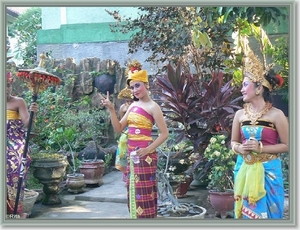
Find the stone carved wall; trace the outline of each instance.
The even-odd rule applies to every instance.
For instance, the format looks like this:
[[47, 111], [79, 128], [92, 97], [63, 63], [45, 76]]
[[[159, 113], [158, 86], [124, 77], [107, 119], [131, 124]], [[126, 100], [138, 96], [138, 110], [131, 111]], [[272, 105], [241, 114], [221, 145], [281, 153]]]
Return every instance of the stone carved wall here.
[[112, 100], [116, 103], [116, 106], [119, 106], [121, 102], [117, 98], [118, 92], [125, 87], [125, 78], [124, 74], [125, 68], [121, 68], [117, 61], [109, 60], [102, 60], [102, 61], [98, 58], [92, 57], [94, 58], [88, 58], [82, 59], [77, 66], [72, 58], [68, 58], [64, 60], [55, 60], [47, 59], [45, 63], [45, 69], [53, 69], [57, 70], [53, 73], [62, 79], [66, 91], [73, 101], [77, 100], [81, 97], [85, 96], [89, 96], [92, 100], [92, 105], [99, 108], [99, 99], [98, 95], [99, 89], [95, 85], [95, 79], [101, 76], [101, 74], [106, 74], [115, 78], [114, 83], [112, 87], [114, 88], [112, 96]]

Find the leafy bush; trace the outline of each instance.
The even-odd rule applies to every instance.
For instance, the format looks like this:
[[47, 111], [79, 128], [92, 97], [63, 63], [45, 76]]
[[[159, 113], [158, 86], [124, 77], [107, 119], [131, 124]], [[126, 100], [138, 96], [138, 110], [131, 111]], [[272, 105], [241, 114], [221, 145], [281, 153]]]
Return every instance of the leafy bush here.
[[209, 182], [208, 189], [212, 189], [220, 192], [224, 192], [228, 190], [233, 189], [233, 173], [235, 162], [234, 157], [235, 155], [232, 150], [228, 148], [225, 135], [216, 135], [212, 136], [208, 145], [204, 153], [204, 157], [208, 159], [208, 160], [212, 162], [208, 176]]

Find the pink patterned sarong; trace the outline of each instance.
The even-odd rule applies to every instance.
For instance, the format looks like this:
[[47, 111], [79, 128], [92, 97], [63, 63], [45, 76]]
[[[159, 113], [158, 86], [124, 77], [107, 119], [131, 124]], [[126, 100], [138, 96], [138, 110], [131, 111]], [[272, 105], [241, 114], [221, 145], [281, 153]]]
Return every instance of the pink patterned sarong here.
[[136, 106], [132, 107], [128, 116], [128, 153], [127, 157], [129, 163], [127, 167], [128, 178], [127, 182], [128, 200], [128, 206], [131, 218], [156, 218], [157, 214], [157, 183], [156, 179], [157, 159], [157, 152], [152, 152], [145, 156], [139, 159], [139, 163], [134, 163], [130, 158], [130, 153], [138, 148], [144, 148], [151, 144], [153, 140], [151, 136], [151, 132], [154, 122], [153, 117], [140, 107]]

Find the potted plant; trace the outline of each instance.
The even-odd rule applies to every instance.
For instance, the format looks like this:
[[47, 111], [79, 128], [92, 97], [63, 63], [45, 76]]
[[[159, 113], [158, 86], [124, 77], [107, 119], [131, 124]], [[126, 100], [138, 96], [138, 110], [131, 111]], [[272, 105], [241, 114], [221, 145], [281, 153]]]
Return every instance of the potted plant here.
[[[71, 143], [73, 150], [75, 146], [81, 153], [79, 170], [81, 174], [84, 174], [85, 184], [90, 185], [99, 185], [99, 186], [103, 183], [102, 178], [104, 173], [105, 167], [104, 156], [102, 160], [99, 156], [101, 152], [105, 153], [105, 148], [101, 147], [106, 145], [109, 141], [109, 136], [108, 132], [110, 123], [108, 115], [105, 110], [97, 109], [89, 109], [89, 99], [85, 98], [80, 101], [78, 106], [74, 105], [74, 108], [70, 108], [63, 113], [65, 129], [68, 127], [72, 127], [73, 131]], [[79, 106], [81, 109], [77, 110]]]
[[192, 74], [181, 71], [181, 66], [179, 63], [175, 69], [169, 64], [167, 67], [167, 75], [156, 76], [156, 84], [160, 87], [159, 91], [154, 92], [159, 95], [162, 102], [162, 107], [173, 112], [164, 115], [169, 119], [181, 123], [184, 134], [183, 136], [191, 141], [194, 149], [191, 153], [197, 155], [198, 157], [190, 168], [190, 173], [194, 172], [194, 179], [200, 180], [206, 177], [211, 162], [207, 162], [203, 155], [205, 149], [213, 133], [222, 132], [230, 133], [233, 116], [238, 109], [242, 108], [240, 104], [242, 97], [235, 94], [240, 91], [233, 84], [232, 79], [228, 80], [228, 77], [220, 70], [211, 70], [209, 79], [200, 78]]
[[33, 176], [38, 179], [41, 184], [43, 184], [43, 191], [45, 195], [42, 201], [42, 204], [47, 205], [60, 204], [61, 201], [58, 195], [60, 182], [62, 181], [66, 173], [66, 169], [68, 162], [66, 156], [56, 151], [54, 152], [50, 150], [48, 151], [44, 150], [31, 154], [31, 160], [32, 158], [31, 166], [29, 166], [33, 168]]
[[233, 173], [235, 162], [235, 155], [232, 150], [228, 146], [227, 138], [223, 133], [218, 135], [213, 135], [210, 139], [209, 143], [204, 152], [204, 157], [212, 163], [208, 175], [208, 179], [209, 181], [208, 186], [209, 192], [210, 202], [212, 206], [216, 211], [216, 215], [221, 215], [221, 218], [226, 218], [228, 214], [232, 215], [234, 207], [234, 200], [233, 185], [234, 187], [233, 178]]
[[181, 142], [177, 144], [172, 144], [175, 139], [171, 138], [173, 137], [172, 132], [168, 140], [161, 145], [161, 146], [157, 148], [158, 155], [159, 157], [157, 170], [158, 192], [159, 203], [158, 216], [167, 217], [181, 217], [198, 218], [203, 219], [206, 212], [205, 208], [189, 203], [179, 203], [177, 198], [185, 197], [190, 184], [192, 180], [191, 175], [186, 174], [185, 171], [188, 167], [188, 158], [183, 157], [185, 156], [184, 149], [189, 150], [193, 148], [192, 146], [188, 147], [189, 146], [187, 142]]
[[[84, 174], [85, 179], [85, 183], [89, 185], [95, 185], [100, 186], [103, 184], [103, 180], [102, 180], [105, 170], [105, 164], [104, 160], [100, 159], [97, 159], [97, 154], [95, 154], [95, 158], [93, 159], [85, 159], [83, 158], [81, 162], [81, 166], [79, 167], [80, 173]], [[94, 140], [93, 143], [93, 144], [97, 146], [97, 144]], [[99, 152], [98, 147], [96, 147], [97, 151], [98, 152]]]
[[159, 161], [158, 165], [160, 170], [162, 170], [168, 179], [171, 186], [172, 186], [175, 197], [179, 198], [186, 197], [186, 194], [189, 188], [190, 183], [192, 182], [193, 178], [192, 174], [187, 174], [186, 171], [191, 164], [189, 156], [191, 151], [194, 149], [191, 143], [188, 139], [184, 139], [180, 141], [177, 140], [182, 138], [180, 137], [178, 138], [174, 131], [169, 133], [169, 138], [163, 144], [158, 147], [159, 155]]
[[73, 127], [65, 129], [62, 133], [61, 131], [61, 140], [67, 142], [68, 150], [70, 150], [66, 153], [71, 155], [71, 160], [72, 164], [70, 164], [72, 168], [72, 173], [68, 173], [67, 175], [66, 184], [68, 188], [68, 191], [72, 193], [79, 193], [83, 192], [83, 189], [85, 186], [84, 174], [77, 172], [77, 165], [75, 159], [74, 152], [71, 146], [70, 141], [74, 140], [75, 132], [74, 127]]

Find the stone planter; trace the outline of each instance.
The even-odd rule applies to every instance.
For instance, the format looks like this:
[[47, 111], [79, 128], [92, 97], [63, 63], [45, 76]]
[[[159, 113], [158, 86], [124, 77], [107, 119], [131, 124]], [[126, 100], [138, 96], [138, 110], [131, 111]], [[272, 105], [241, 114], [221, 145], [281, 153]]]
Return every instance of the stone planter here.
[[221, 215], [220, 216], [223, 220], [229, 216], [232, 217], [234, 216], [233, 211], [234, 213], [234, 193], [232, 192], [218, 192], [211, 190], [209, 192], [209, 196], [210, 202], [212, 206], [215, 211], [215, 216]]
[[45, 195], [42, 201], [42, 204], [47, 205], [61, 204], [61, 201], [58, 196], [59, 188], [59, 184], [62, 180], [66, 173], [66, 168], [68, 164], [66, 157], [60, 157], [62, 158], [50, 159], [52, 158], [38, 159], [34, 159], [31, 164], [31, 166], [33, 169], [33, 176], [38, 179], [41, 184], [43, 184], [43, 191]]
[[79, 173], [76, 173], [72, 174], [67, 174], [66, 184], [68, 188], [68, 192], [73, 193], [80, 193], [84, 192], [83, 189], [85, 186], [84, 174]]
[[39, 193], [33, 190], [25, 189], [24, 194], [24, 203], [23, 201], [24, 207], [24, 213], [27, 213], [29, 217], [31, 214], [32, 209], [39, 195]]
[[84, 174], [84, 176], [85, 184], [90, 185], [95, 185], [101, 186], [103, 183], [102, 178], [104, 174], [105, 169], [105, 165], [103, 160], [99, 160], [95, 161], [83, 161], [81, 167], [79, 167], [80, 173]]
[[192, 203], [179, 203], [180, 206], [179, 209], [183, 207], [185, 207], [188, 209], [184, 211], [173, 211], [176, 210], [176, 207], [165, 204], [158, 205], [158, 218], [181, 218], [186, 219], [184, 218], [200, 219], [204, 219], [205, 215], [207, 211], [205, 208]]

